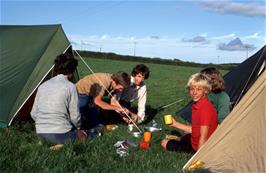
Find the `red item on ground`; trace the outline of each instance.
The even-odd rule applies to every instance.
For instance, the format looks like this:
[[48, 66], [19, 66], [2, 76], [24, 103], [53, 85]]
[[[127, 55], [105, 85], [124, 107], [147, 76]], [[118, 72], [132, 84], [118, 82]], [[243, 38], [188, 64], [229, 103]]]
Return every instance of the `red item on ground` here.
[[141, 141], [140, 140], [140, 144], [139, 144], [141, 149], [146, 149], [150, 148], [150, 143], [149, 142]]

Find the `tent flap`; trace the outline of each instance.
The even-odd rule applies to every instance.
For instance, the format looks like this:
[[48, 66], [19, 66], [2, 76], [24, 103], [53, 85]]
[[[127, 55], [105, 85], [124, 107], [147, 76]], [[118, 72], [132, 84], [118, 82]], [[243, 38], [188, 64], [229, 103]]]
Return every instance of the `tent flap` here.
[[10, 26], [2, 25], [0, 28], [0, 44], [1, 42], [0, 51], [1, 52], [0, 59], [0, 99], [0, 122], [3, 124], [8, 125], [17, 112], [29, 97], [30, 95], [52, 67], [54, 59], [58, 54], [63, 53], [70, 44], [61, 26], [62, 25], [46, 25], [24, 26]]

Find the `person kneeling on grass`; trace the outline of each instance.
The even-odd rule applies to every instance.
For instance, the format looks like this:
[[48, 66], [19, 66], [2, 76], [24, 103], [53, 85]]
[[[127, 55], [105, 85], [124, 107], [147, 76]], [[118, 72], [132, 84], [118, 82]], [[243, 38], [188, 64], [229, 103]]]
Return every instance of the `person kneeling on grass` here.
[[181, 137], [180, 141], [174, 140], [170, 140], [164, 139], [161, 144], [164, 149], [172, 151], [177, 151], [194, 152], [198, 150], [207, 140], [215, 130], [218, 124], [216, 111], [214, 107], [211, 103], [207, 98], [207, 94], [211, 89], [211, 85], [209, 82], [210, 79], [205, 75], [200, 73], [196, 73], [190, 77], [187, 84], [187, 88], [190, 95], [193, 101], [192, 110], [192, 125], [190, 126], [179, 122], [173, 119], [173, 123], [169, 126], [182, 130], [187, 134]]
[[69, 81], [73, 76], [73, 74], [78, 64], [76, 59], [69, 55], [63, 54], [57, 56], [55, 60], [55, 66], [54, 68], [57, 75], [39, 86], [31, 112], [31, 116], [35, 122], [36, 131], [39, 137], [50, 143], [57, 144], [63, 144], [68, 141], [81, 140], [85, 139], [86, 135], [84, 131], [78, 130], [80, 127], [80, 114], [78, 108], [78, 96], [76, 88], [74, 84]]
[[76, 83], [78, 94], [79, 104], [79, 108], [81, 115], [81, 129], [88, 130], [96, 127], [101, 127], [103, 121], [100, 117], [100, 110], [110, 110], [120, 112], [128, 112], [127, 109], [117, 105], [113, 105], [109, 103], [104, 100], [104, 96], [106, 95], [110, 96], [117, 91], [121, 91], [130, 85], [130, 76], [124, 72], [120, 71], [112, 74], [108, 73], [96, 73], [88, 75], [81, 79]]

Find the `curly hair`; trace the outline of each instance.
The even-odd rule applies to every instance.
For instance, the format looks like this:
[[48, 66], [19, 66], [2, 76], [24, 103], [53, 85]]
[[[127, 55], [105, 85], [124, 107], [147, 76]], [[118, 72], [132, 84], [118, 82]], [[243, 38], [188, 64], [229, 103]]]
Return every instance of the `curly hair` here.
[[135, 66], [132, 71], [131, 75], [134, 77], [138, 74], [140, 73], [141, 74], [144, 76], [144, 79], [148, 79], [149, 77], [150, 72], [148, 67], [143, 64], [139, 64]]
[[65, 75], [74, 73], [74, 71], [75, 71], [78, 64], [78, 61], [77, 60], [73, 58], [74, 57], [68, 54], [61, 54], [59, 55], [58, 55], [54, 61], [55, 66], [54, 69], [55, 73], [58, 74], [63, 74]]
[[209, 67], [207, 68], [206, 68], [202, 70], [201, 69], [201, 73], [207, 75], [211, 80], [210, 82], [212, 86], [212, 91], [213, 93], [217, 93], [221, 92], [225, 90], [225, 83], [221, 73], [220, 74], [219, 70], [213, 67]]

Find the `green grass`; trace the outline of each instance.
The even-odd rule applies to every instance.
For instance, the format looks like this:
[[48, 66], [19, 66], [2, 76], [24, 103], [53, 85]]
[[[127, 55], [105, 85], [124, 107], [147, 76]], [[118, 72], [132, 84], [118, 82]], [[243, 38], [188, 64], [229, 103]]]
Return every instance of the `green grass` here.
[[[154, 116], [154, 119], [158, 122], [158, 126], [163, 128], [163, 131], [153, 133], [151, 148], [147, 150], [142, 150], [139, 148], [129, 148], [129, 156], [125, 157], [120, 157], [116, 153], [116, 148], [112, 146], [119, 140], [129, 139], [137, 144], [140, 140], [129, 135], [125, 125], [120, 124], [118, 129], [91, 140], [87, 140], [82, 143], [68, 143], [60, 151], [52, 151], [49, 149], [50, 145], [46, 143], [40, 144], [34, 130], [34, 124], [30, 122], [15, 125], [7, 129], [0, 129], [0, 172], [94, 172], [104, 172], [108, 173], [117, 172], [143, 172], [147, 173], [174, 172], [181, 172], [183, 166], [192, 155], [188, 154], [163, 151], [160, 146], [161, 140], [172, 130], [163, 124], [163, 114], [170, 114], [175, 115], [175, 112], [184, 106], [189, 98], [185, 90], [185, 85], [189, 76], [194, 73], [199, 71], [199, 68], [185, 67], [166, 65], [152, 64], [146, 63], [151, 72], [150, 78], [146, 82], [148, 90], [147, 112], [147, 116]], [[86, 58], [86, 61], [95, 72], [108, 72], [112, 73], [121, 70], [130, 73], [132, 68], [138, 63], [123, 61], [94, 59], [92, 58]], [[91, 73], [80, 60], [78, 69], [81, 77]], [[154, 114], [154, 110], [177, 100], [184, 99], [184, 101], [169, 107]]]

